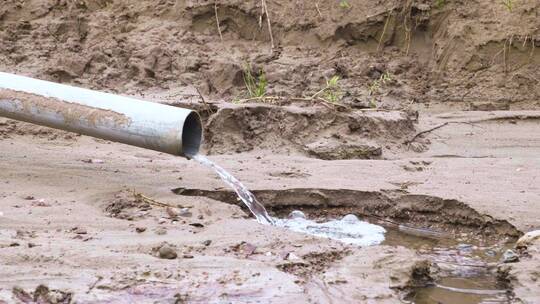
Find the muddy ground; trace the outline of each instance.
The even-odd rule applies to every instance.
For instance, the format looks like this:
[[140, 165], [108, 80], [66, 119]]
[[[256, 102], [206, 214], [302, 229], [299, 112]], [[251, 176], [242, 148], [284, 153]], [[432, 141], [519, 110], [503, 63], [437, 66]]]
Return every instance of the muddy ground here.
[[[0, 70], [199, 110], [205, 124], [204, 152], [251, 188], [274, 216], [298, 208], [311, 216], [333, 218], [352, 212], [369, 221], [374, 218], [440, 231], [455, 236], [474, 236], [490, 242], [513, 242], [524, 233], [540, 229], [540, 4], [537, 0], [497, 1], [358, 0], [354, 1], [135, 1], [25, 1], [5, 0], [0, 6]], [[110, 303], [400, 303], [416, 287], [432, 280], [430, 261], [412, 249], [393, 245], [359, 248], [257, 224], [212, 172], [187, 159], [0, 118], [0, 302]], [[497, 266], [514, 303], [540, 303], [540, 252], [537, 245], [530, 245], [517, 262]], [[264, 98], [249, 96], [244, 81], [247, 73], [267, 81]], [[340, 77], [336, 86], [324, 90], [334, 75]]]

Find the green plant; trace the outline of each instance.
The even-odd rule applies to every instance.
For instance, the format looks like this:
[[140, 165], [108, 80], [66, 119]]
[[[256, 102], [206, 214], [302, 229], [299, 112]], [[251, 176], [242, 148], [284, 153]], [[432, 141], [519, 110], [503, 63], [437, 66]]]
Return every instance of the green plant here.
[[326, 81], [326, 86], [324, 90], [323, 98], [328, 101], [332, 103], [337, 103], [342, 97], [342, 92], [341, 87], [339, 83], [340, 77], [336, 75]]
[[339, 4], [340, 8], [345, 9], [350, 9], [351, 7], [351, 6], [347, 0], [340, 0]]
[[369, 86], [369, 96], [371, 97], [369, 102], [369, 106], [373, 108], [377, 107], [377, 101], [375, 97], [376, 94], [378, 94], [382, 86], [387, 84], [388, 82], [392, 80], [392, 78], [389, 72], [384, 72], [380, 77], [372, 82]]
[[257, 75], [253, 75], [251, 65], [248, 64], [245, 68], [243, 72], [243, 77], [244, 81], [248, 94], [250, 98], [259, 98], [263, 97], [266, 93], [267, 87], [267, 81], [265, 77], [264, 71], [261, 69]]
[[511, 12], [513, 9], [514, 4], [514, 0], [501, 0], [503, 5]]
[[436, 8], [440, 9], [441, 8], [445, 5], [446, 0], [435, 0], [434, 3]]

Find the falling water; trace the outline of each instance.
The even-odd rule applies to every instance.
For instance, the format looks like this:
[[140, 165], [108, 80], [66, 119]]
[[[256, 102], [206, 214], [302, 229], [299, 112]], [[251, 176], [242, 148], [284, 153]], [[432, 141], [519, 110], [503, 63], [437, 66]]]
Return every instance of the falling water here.
[[219, 166], [210, 160], [206, 157], [200, 154], [197, 154], [191, 157], [201, 164], [212, 169], [217, 173], [221, 180], [231, 187], [235, 191], [238, 196], [249, 209], [256, 218], [258, 222], [262, 224], [273, 225], [275, 224], [274, 219], [271, 217], [269, 215], [264, 207], [248, 189], [237, 179], [229, 173], [223, 168]]
[[256, 218], [258, 222], [262, 224], [279, 226], [294, 231], [304, 233], [315, 236], [338, 240], [347, 243], [362, 246], [376, 245], [384, 241], [384, 234], [386, 230], [380, 226], [361, 221], [354, 215], [347, 215], [340, 220], [333, 220], [320, 223], [307, 219], [301, 211], [293, 211], [287, 219], [274, 218], [269, 215], [264, 207], [256, 198], [242, 183], [223, 168], [213, 162], [203, 155], [198, 154], [190, 157], [205, 166], [212, 169], [217, 173], [221, 180], [231, 187]]

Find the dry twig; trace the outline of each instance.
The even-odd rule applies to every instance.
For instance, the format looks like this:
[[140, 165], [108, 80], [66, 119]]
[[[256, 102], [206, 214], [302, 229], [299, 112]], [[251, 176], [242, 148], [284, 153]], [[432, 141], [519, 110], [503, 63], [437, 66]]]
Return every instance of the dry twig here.
[[424, 134], [429, 133], [436, 130], [441, 128], [450, 124], [466, 124], [475, 125], [471, 122], [467, 122], [463, 121], [464, 122], [455, 121], [453, 122], [446, 122], [426, 130], [419, 132], [416, 134], [409, 140], [404, 141], [404, 144], [408, 145], [409, 144], [413, 142], [420, 136]]
[[[268, 12], [267, 6], [266, 4], [266, 0], [261, 0], [262, 7], [262, 11], [266, 16], [267, 24], [271, 42], [271, 47], [273, 51], [274, 48], [274, 41], [272, 31], [270, 18]], [[261, 17], [262, 19], [262, 15], [261, 13]]]
[[216, 0], [214, 3], [214, 8], [216, 21], [217, 27], [221, 42], [223, 42], [222, 31], [221, 33], [220, 22], [218, 17], [217, 2]]

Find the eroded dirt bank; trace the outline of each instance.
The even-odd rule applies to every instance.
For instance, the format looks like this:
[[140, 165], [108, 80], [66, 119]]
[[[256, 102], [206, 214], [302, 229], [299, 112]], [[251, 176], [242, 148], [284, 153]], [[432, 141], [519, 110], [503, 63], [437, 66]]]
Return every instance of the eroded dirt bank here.
[[[540, 229], [540, 91], [539, 2], [534, 0], [510, 1], [512, 7], [486, 0], [468, 1], [231, 1], [5, 1], [0, 5], [0, 70], [128, 95], [177, 106], [199, 109], [205, 124], [204, 152], [244, 182], [276, 216], [297, 208], [316, 218], [335, 218], [351, 212], [367, 220], [434, 230], [459, 239], [474, 236], [493, 243], [512, 243], [525, 232]], [[394, 245], [358, 248], [255, 223], [217, 177], [192, 161], [73, 134], [0, 118], [0, 302], [70, 303], [146, 302], [181, 303], [400, 303], [414, 288], [433, 281], [433, 264], [416, 250]], [[518, 250], [520, 262], [495, 265], [513, 303], [534, 303], [540, 298], [539, 247], [534, 243]], [[253, 97], [247, 93], [246, 72], [265, 80], [264, 96]], [[338, 83], [326, 89], [335, 76]]]

